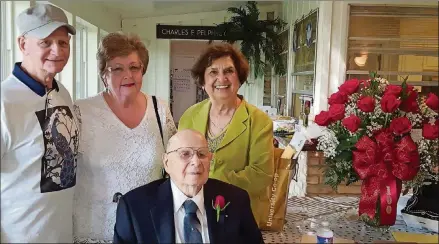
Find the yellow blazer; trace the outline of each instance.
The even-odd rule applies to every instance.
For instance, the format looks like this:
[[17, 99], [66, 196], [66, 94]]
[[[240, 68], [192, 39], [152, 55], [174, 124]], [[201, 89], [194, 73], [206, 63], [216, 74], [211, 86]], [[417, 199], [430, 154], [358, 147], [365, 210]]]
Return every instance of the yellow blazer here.
[[[273, 124], [271, 119], [263, 112], [243, 99], [241, 103], [237, 109], [230, 123], [223, 139], [213, 156], [213, 161], [211, 165], [209, 177], [217, 179], [237, 186], [245, 190], [249, 193], [251, 201], [251, 206], [256, 220], [259, 224], [260, 215], [267, 211], [260, 211], [263, 202], [265, 207], [268, 200], [268, 196], [264, 192], [267, 186], [271, 185], [274, 170]], [[212, 102], [207, 99], [188, 108], [182, 116], [179, 122], [179, 126], [178, 130], [189, 129], [194, 129], [206, 136], [209, 113]]]

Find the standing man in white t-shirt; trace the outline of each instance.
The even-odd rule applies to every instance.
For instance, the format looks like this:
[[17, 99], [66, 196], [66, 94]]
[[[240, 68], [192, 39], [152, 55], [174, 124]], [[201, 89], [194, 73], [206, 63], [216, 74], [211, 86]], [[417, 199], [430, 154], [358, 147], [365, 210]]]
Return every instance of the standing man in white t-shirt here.
[[17, 41], [23, 56], [23, 61], [15, 64], [12, 74], [5, 80], [1, 82], [1, 236], [1, 242], [16, 243], [34, 242], [45, 243], [50, 242], [63, 243], [72, 242], [72, 207], [74, 188], [76, 181], [76, 160], [79, 137], [78, 121], [74, 116], [71, 97], [65, 87], [54, 79], [55, 75], [62, 71], [68, 61], [70, 52], [70, 36], [75, 34], [75, 28], [68, 24], [68, 20], [64, 12], [55, 6], [44, 4], [38, 4], [21, 13], [16, 20], [20, 34]]

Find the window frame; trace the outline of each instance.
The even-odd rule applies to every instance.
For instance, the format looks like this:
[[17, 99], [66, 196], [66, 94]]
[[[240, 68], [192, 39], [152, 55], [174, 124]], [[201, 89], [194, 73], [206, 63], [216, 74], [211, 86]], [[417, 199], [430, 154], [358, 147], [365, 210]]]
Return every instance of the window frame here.
[[76, 59], [75, 60], [76, 64], [76, 68], [75, 73], [76, 73], [75, 90], [74, 99], [81, 99], [87, 97], [87, 84], [88, 86], [87, 72], [88, 66], [87, 68], [88, 61], [87, 56], [88, 50], [88, 46], [87, 41], [88, 33], [87, 26], [83, 24], [76, 20], [76, 32], [75, 39], [76, 43], [75, 50]]
[[[368, 75], [369, 71], [357, 69], [350, 69], [349, 58], [352, 51], [358, 51], [359, 53], [363, 51], [371, 51], [379, 53], [380, 50], [385, 51], [388, 59], [392, 55], [398, 55], [399, 62], [401, 62], [401, 57], [408, 55], [412, 55], [425, 58], [428, 57], [432, 57], [431, 53], [437, 54], [438, 48], [431, 48], [431, 46], [423, 47], [420, 45], [415, 48], [401, 50], [401, 48], [382, 48], [378, 47], [374, 48], [364, 47], [365, 48], [351, 46], [351, 41], [356, 41], [397, 42], [401, 43], [406, 42], [426, 42], [437, 43], [439, 38], [421, 37], [417, 38], [409, 37], [391, 37], [371, 36], [373, 37], [354, 36], [348, 31], [347, 35], [346, 56], [346, 80], [351, 76], [360, 75]], [[409, 7], [414, 9], [418, 8], [433, 9], [437, 9], [437, 6], [415, 6], [393, 5], [383, 5], [377, 4], [371, 5], [349, 4], [348, 18], [349, 17], [348, 27], [351, 26], [352, 17], [354, 11], [354, 16], [376, 17], [389, 17], [402, 19], [407, 17], [411, 18], [433, 17], [435, 16], [421, 15], [417, 11], [413, 10], [410, 14], [409, 10], [400, 14], [394, 13], [390, 14], [370, 13], [372, 14], [361, 13], [361, 9], [355, 13], [355, 8], [370, 8], [372, 10], [375, 8], [383, 8], [387, 6], [390, 8], [408, 8]], [[388, 70], [383, 69], [376, 71], [377, 74], [385, 77], [389, 75], [398, 76], [397, 80], [389, 79], [389, 83], [397, 85], [402, 83], [403, 79], [402, 77], [409, 76], [407, 82], [409, 85], [420, 86], [425, 86], [429, 87], [434, 86], [438, 86], [438, 81], [428, 81], [424, 80], [418, 81], [410, 80], [410, 76], [437, 76], [437, 72], [433, 71], [410, 71]]]
[[[287, 109], [289, 115], [295, 118], [299, 118], [303, 115], [301, 114], [298, 115], [294, 114], [296, 103], [295, 96], [304, 97], [311, 97], [312, 101], [315, 97], [316, 81], [317, 61], [317, 57], [319, 36], [318, 36], [320, 12], [319, 7], [311, 10], [308, 14], [297, 20], [291, 26], [292, 30], [294, 30], [296, 25], [301, 22], [306, 20], [310, 15], [316, 14], [316, 19], [315, 38], [312, 42], [315, 48], [314, 55], [314, 64], [312, 70], [302, 71], [296, 71], [296, 63], [295, 59], [297, 51], [296, 53], [295, 51], [292, 60], [292, 71], [290, 75], [291, 77], [291, 91], [289, 91], [291, 98], [290, 103], [291, 105]], [[303, 76], [307, 76], [309, 75], [313, 75], [312, 86], [311, 91], [307, 90], [300, 89], [296, 89], [298, 80], [298, 77]], [[291, 35], [295, 35], [292, 32]], [[293, 39], [294, 37], [290, 38]]]

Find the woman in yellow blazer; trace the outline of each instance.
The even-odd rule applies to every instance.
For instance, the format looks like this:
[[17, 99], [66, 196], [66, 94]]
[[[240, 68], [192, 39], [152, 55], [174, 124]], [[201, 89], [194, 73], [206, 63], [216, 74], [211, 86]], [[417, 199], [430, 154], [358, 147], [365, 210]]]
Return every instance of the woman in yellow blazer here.
[[187, 109], [179, 121], [179, 130], [188, 129], [194, 129], [205, 135], [209, 145], [209, 149], [213, 154], [210, 169], [210, 178], [214, 178], [240, 187], [248, 192], [250, 196], [253, 213], [258, 224], [261, 217], [260, 203], [268, 203], [268, 198], [264, 192], [267, 186], [271, 183], [274, 171], [273, 130], [272, 120], [263, 112], [254, 106], [246, 102], [243, 97], [237, 94], [239, 88], [247, 79], [249, 68], [248, 63], [242, 54], [229, 44], [220, 44], [208, 47], [200, 57], [192, 69], [192, 75], [198, 85], [208, 93], [209, 98]]

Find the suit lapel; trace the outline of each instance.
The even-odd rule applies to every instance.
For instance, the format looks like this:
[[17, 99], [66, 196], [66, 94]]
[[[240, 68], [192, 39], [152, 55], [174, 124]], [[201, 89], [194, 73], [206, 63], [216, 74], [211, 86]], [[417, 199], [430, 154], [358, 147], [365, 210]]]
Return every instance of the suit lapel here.
[[206, 135], [208, 117], [211, 105], [210, 101], [207, 100], [202, 106], [199, 110], [198, 113], [196, 113], [192, 119], [193, 129], [194, 129], [198, 131], [204, 135]]
[[213, 201], [215, 197], [214, 193], [215, 189], [211, 188], [211, 184], [209, 184], [209, 180], [208, 180], [203, 189], [204, 189], [204, 201], [205, 207], [208, 226], [209, 235], [210, 243], [221, 243], [220, 238], [222, 234], [223, 229], [222, 231], [223, 226], [219, 225], [221, 224], [216, 221], [216, 213], [212, 206], [212, 201]]
[[225, 146], [234, 140], [239, 136], [245, 131], [247, 127], [245, 124], [245, 122], [248, 118], [249, 117], [245, 102], [243, 99], [241, 103], [235, 113], [223, 139], [220, 144], [216, 150], [218, 150]]
[[173, 200], [171, 187], [169, 178], [158, 189], [158, 197], [156, 206], [150, 210], [151, 216], [157, 239], [159, 243], [175, 243], [175, 228], [173, 210]]

